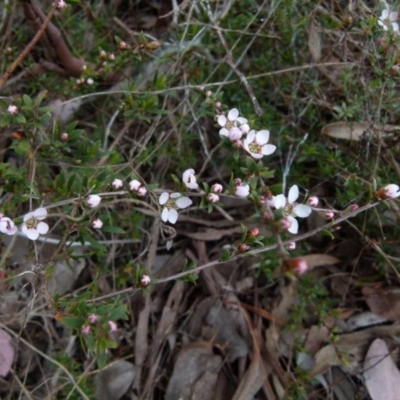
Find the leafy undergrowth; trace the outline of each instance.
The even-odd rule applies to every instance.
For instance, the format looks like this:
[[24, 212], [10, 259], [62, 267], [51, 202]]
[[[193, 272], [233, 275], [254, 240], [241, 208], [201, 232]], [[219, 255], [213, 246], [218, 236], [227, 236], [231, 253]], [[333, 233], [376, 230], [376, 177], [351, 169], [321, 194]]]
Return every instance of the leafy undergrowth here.
[[[397, 366], [400, 333], [399, 226], [399, 96], [400, 53], [396, 5], [367, 2], [273, 0], [199, 1], [67, 1], [65, 6], [45, 0], [2, 4], [0, 27], [1, 216], [0, 301], [0, 397], [6, 399], [238, 399], [395, 399], [400, 391]], [[29, 51], [22, 52], [44, 25], [48, 14], [55, 13], [38, 41]]]

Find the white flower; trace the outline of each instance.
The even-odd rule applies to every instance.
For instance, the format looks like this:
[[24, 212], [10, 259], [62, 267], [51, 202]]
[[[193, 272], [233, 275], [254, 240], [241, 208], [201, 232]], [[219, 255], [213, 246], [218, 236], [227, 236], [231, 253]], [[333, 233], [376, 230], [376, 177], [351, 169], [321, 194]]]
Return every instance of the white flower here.
[[164, 206], [161, 217], [164, 222], [170, 222], [171, 224], [175, 224], [178, 218], [178, 214], [177, 209], [183, 209], [188, 207], [192, 204], [192, 200], [187, 197], [183, 197], [178, 193], [174, 193], [170, 194], [164, 191], [160, 196], [159, 200], [159, 204]]
[[392, 27], [393, 31], [398, 32], [399, 32], [399, 26], [397, 22], [395, 22], [398, 18], [398, 12], [392, 12], [391, 13], [389, 9], [384, 9], [381, 15], [378, 20], [378, 24], [386, 31], [388, 31], [390, 26]]
[[208, 196], [208, 200], [212, 203], [218, 202], [219, 201], [219, 197], [218, 195], [214, 193], [210, 193]]
[[14, 223], [10, 218], [6, 217], [2, 217], [0, 220], [0, 232], [1, 232], [8, 235], [13, 235], [17, 232], [17, 228]]
[[88, 78], [86, 82], [87, 82], [88, 85], [93, 85], [94, 84], [94, 80], [92, 78]]
[[223, 115], [219, 115], [217, 120], [218, 124], [223, 128], [219, 130], [219, 135], [228, 137], [232, 141], [237, 141], [242, 137], [243, 133], [246, 134], [250, 129], [247, 123], [247, 119], [239, 116], [239, 112], [235, 107], [228, 112], [228, 116]]
[[390, 199], [396, 198], [400, 196], [400, 189], [398, 185], [394, 184], [389, 184], [383, 188], [383, 190], [387, 198], [392, 198]]
[[14, 105], [9, 105], [7, 109], [7, 112], [10, 114], [14, 114], [18, 113], [18, 108]]
[[251, 130], [243, 143], [244, 148], [253, 158], [257, 159], [261, 159], [265, 155], [270, 155], [276, 150], [276, 146], [274, 145], [267, 144], [269, 139], [270, 134], [268, 130], [262, 130], [256, 133], [256, 130]]
[[287, 218], [291, 223], [290, 228], [289, 226], [288, 231], [294, 234], [298, 233], [298, 221], [293, 217], [298, 217], [305, 218], [309, 216], [312, 211], [311, 207], [307, 205], [299, 204], [295, 202], [299, 196], [299, 191], [297, 185], [295, 185], [290, 188], [287, 199], [283, 194], [277, 195], [275, 198], [274, 205], [276, 209], [283, 209], [283, 216]]
[[146, 287], [150, 284], [151, 280], [151, 278], [147, 275], [143, 275], [141, 279], [141, 284]]
[[103, 225], [103, 223], [100, 219], [96, 219], [92, 221], [92, 225], [94, 229], [101, 229]]
[[39, 234], [45, 235], [49, 230], [49, 226], [44, 222], [39, 222], [46, 218], [47, 214], [47, 210], [44, 208], [39, 208], [32, 212], [26, 214], [23, 219], [23, 223], [21, 229], [24, 234], [31, 240], [36, 240], [39, 236]]
[[123, 181], [120, 179], [114, 179], [112, 183], [113, 188], [117, 190], [118, 189], [119, 189], [123, 187]]
[[239, 184], [241, 185], [236, 186], [235, 193], [236, 196], [246, 198], [244, 197], [248, 197], [250, 192], [250, 188], [249, 185], [243, 185]]
[[61, 9], [66, 7], [66, 4], [64, 0], [58, 0], [57, 7]]
[[137, 192], [138, 196], [142, 197], [146, 195], [147, 193], [147, 189], [143, 186], [141, 186], [138, 190]]
[[89, 207], [93, 208], [97, 207], [100, 203], [101, 201], [101, 197], [97, 195], [89, 195], [87, 199], [87, 203]]
[[138, 180], [133, 180], [129, 182], [129, 186], [131, 191], [136, 191], [140, 188], [141, 184]]
[[183, 174], [182, 180], [186, 187], [190, 189], [196, 189], [198, 188], [198, 184], [196, 182], [195, 171], [192, 169], [187, 169]]

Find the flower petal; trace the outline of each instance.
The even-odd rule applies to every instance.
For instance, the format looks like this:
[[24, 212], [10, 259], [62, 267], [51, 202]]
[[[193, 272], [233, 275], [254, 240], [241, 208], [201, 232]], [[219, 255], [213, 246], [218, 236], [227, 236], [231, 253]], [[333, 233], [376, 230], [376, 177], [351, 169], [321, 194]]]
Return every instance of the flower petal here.
[[236, 117], [236, 120], [239, 124], [240, 125], [246, 124], [248, 121], [247, 119], [242, 117], [238, 117], [237, 119]]
[[219, 116], [217, 121], [220, 126], [223, 127], [226, 125], [227, 119], [225, 116], [226, 115], [221, 115]]
[[41, 222], [37, 224], [36, 228], [37, 232], [43, 235], [47, 233], [49, 229], [49, 227], [46, 222]]
[[268, 143], [270, 134], [271, 133], [267, 130], [262, 130], [258, 132], [257, 131], [256, 137], [256, 141], [259, 145], [263, 145], [267, 143]]
[[239, 111], [235, 108], [234, 108], [230, 110], [228, 114], [228, 120], [230, 121], [234, 121], [238, 118], [239, 114]]
[[188, 170], [184, 171], [182, 179], [183, 183], [187, 184], [186, 183], [189, 181], [191, 175], [194, 175], [195, 173], [194, 169], [186, 169]]
[[168, 201], [169, 197], [169, 193], [165, 192], [164, 192], [160, 195], [159, 200], [159, 204], [162, 205], [163, 205]]
[[392, 27], [395, 32], [398, 32], [399, 30], [399, 26], [397, 22], [392, 22]]
[[24, 222], [21, 227], [21, 230], [24, 235], [27, 235], [28, 231], [28, 230], [27, 226]]
[[392, 11], [389, 15], [389, 20], [392, 21], [392, 22], [397, 20], [398, 18], [398, 12], [393, 11], [393, 13]]
[[249, 146], [249, 142], [247, 138], [245, 139], [244, 139], [243, 143], [243, 147], [246, 151], [250, 153]]
[[234, 127], [229, 130], [229, 135], [228, 135], [230, 140], [232, 141], [236, 141], [240, 139], [241, 138], [243, 133], [242, 132], [239, 128], [235, 127]]
[[265, 144], [261, 149], [263, 155], [269, 155], [275, 152], [275, 151], [277, 147], [274, 145], [269, 144]]
[[31, 240], [37, 240], [37, 239], [39, 236], [39, 234], [36, 229], [35, 229], [32, 228], [27, 230], [27, 237]]
[[167, 222], [168, 221], [169, 211], [171, 211], [167, 208], [164, 208], [161, 214], [161, 219], [162, 217], [163, 222]]
[[248, 143], [252, 143], [254, 140], [256, 136], [256, 132], [255, 130], [251, 130], [248, 134], [247, 137]]
[[280, 209], [285, 207], [286, 203], [286, 197], [282, 194], [278, 195], [277, 195], [274, 200], [274, 205], [276, 209]]
[[170, 209], [169, 212], [168, 216], [168, 220], [171, 224], [175, 224], [178, 218], [178, 212], [174, 209]]
[[293, 234], [297, 234], [298, 232], [298, 222], [294, 217], [290, 216], [286, 217], [290, 220], [291, 224], [291, 225], [288, 229], [289, 232]]
[[44, 208], [43, 207], [36, 209], [34, 212], [34, 217], [38, 220], [42, 220], [46, 218], [47, 216], [47, 210]]
[[30, 212], [24, 216], [23, 221], [25, 222], [29, 220], [34, 217], [34, 212]]
[[250, 155], [255, 159], [261, 159], [263, 156], [263, 154], [258, 153], [254, 153], [250, 152]]
[[389, 10], [387, 9], [383, 9], [385, 10], [382, 10], [381, 18], [384, 20], [388, 18], [389, 14]]
[[182, 197], [177, 200], [176, 201], [176, 205], [181, 209], [187, 208], [188, 207], [193, 203], [191, 199], [188, 197]]
[[172, 193], [170, 196], [172, 199], [176, 199], [182, 196], [181, 195], [181, 194], [177, 192]]
[[311, 214], [312, 210], [312, 209], [310, 206], [302, 204], [298, 204], [294, 207], [293, 211], [296, 215], [297, 216], [302, 218], [306, 218]]
[[293, 185], [290, 189], [288, 195], [288, 202], [291, 203], [295, 202], [299, 196], [299, 192], [298, 187], [297, 185]]
[[229, 130], [225, 128], [222, 128], [219, 132], [220, 136], [224, 136], [228, 137], [229, 135]]

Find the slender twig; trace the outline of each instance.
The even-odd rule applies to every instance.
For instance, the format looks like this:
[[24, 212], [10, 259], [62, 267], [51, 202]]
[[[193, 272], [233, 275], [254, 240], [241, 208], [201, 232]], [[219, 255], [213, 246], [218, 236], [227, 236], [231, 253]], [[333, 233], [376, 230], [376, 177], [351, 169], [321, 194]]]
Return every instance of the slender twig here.
[[41, 27], [31, 41], [17, 58], [8, 69], [5, 73], [0, 79], [0, 89], [10, 76], [29, 53], [39, 40], [43, 34], [47, 27], [57, 8], [57, 1], [55, 1], [52, 6], [48, 15], [44, 21]]

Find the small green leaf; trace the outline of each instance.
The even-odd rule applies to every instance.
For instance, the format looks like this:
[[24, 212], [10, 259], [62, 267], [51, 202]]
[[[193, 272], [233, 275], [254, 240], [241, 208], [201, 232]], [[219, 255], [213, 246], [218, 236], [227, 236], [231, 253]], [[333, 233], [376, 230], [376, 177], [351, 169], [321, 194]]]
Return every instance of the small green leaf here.
[[85, 319], [80, 317], [63, 317], [62, 319], [61, 317], [61, 321], [67, 328], [76, 329], [80, 329], [84, 323], [85, 321]]
[[224, 262], [228, 261], [228, 260], [230, 257], [230, 253], [228, 249], [226, 249], [223, 253], [221, 257], [221, 261]]
[[118, 227], [114, 226], [104, 226], [100, 229], [104, 232], [115, 233], [124, 234], [125, 232], [124, 230]]
[[321, 229], [321, 233], [322, 235], [330, 237], [331, 239], [335, 239], [334, 235], [328, 230], [324, 230], [326, 229], [322, 230]]

